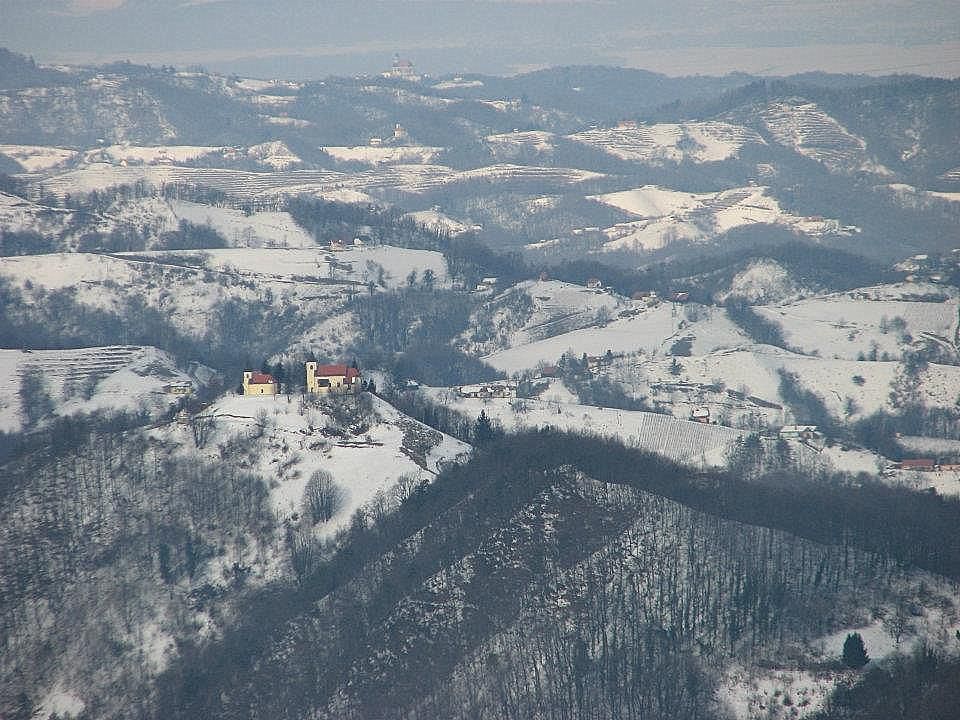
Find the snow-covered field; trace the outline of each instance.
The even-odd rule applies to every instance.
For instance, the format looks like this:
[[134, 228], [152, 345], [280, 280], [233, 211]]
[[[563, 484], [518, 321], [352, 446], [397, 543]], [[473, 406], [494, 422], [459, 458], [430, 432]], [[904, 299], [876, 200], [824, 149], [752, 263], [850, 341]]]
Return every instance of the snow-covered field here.
[[342, 190], [368, 192], [383, 189], [417, 194], [452, 185], [481, 180], [502, 183], [528, 183], [541, 187], [545, 184], [561, 187], [570, 187], [588, 180], [603, 177], [600, 173], [572, 168], [561, 168], [500, 164], [459, 172], [443, 165], [420, 164], [396, 164], [379, 166], [358, 173], [345, 173], [327, 170], [288, 170], [273, 172], [254, 172], [228, 169], [184, 167], [165, 165], [122, 166], [109, 163], [94, 163], [45, 178], [39, 184], [45, 191], [57, 195], [83, 193], [142, 182], [157, 189], [169, 183], [191, 184], [209, 187], [243, 198], [264, 198], [308, 192], [321, 193]]
[[61, 416], [105, 410], [135, 412], [142, 408], [154, 415], [177, 403], [179, 397], [166, 392], [164, 387], [170, 384], [188, 384], [195, 388], [196, 382], [177, 368], [173, 358], [156, 348], [132, 346], [108, 346], [65, 350], [0, 350], [0, 431], [15, 432], [23, 428], [27, 419], [22, 402], [21, 388], [26, 375], [40, 379], [44, 391], [49, 397], [54, 414]]
[[620, 159], [650, 163], [691, 161], [700, 163], [720, 161], [736, 157], [745, 144], [765, 144], [762, 139], [754, 130], [722, 122], [691, 122], [687, 123], [663, 123], [650, 125], [638, 124], [589, 130], [570, 135], [569, 139], [594, 147]]
[[177, 220], [186, 220], [196, 224], [207, 224], [219, 232], [234, 246], [251, 246], [262, 245], [301, 248], [315, 246], [315, 240], [296, 223], [288, 213], [266, 211], [253, 213], [249, 215], [240, 210], [218, 207], [179, 200], [172, 200], [169, 205], [173, 218]]
[[[550, 399], [528, 399], [520, 400], [463, 398], [450, 389], [424, 388], [434, 399], [472, 416], [478, 416], [482, 410], [489, 417], [497, 421], [508, 431], [551, 427], [563, 430], [594, 433], [619, 439], [632, 446], [658, 453], [678, 462], [700, 467], [725, 465], [728, 450], [745, 432], [718, 425], [711, 425], [682, 420], [663, 414], [596, 407]], [[521, 408], [518, 412], [510, 404], [515, 404]], [[544, 397], [553, 396], [549, 390]]]
[[198, 159], [204, 156], [224, 150], [224, 148], [208, 146], [176, 146], [172, 145], [156, 146], [112, 145], [87, 151], [83, 155], [84, 163], [113, 163], [146, 164], [168, 163], [179, 164]]
[[[505, 372], [512, 373], [534, 368], [540, 363], [554, 364], [565, 351], [576, 355], [604, 355], [608, 349], [615, 354], [636, 353], [652, 356], [668, 352], [676, 341], [690, 339], [690, 353], [705, 354], [718, 349], [742, 346], [751, 342], [726, 316], [722, 310], [695, 305], [685, 307], [666, 302], [649, 308], [639, 301], [630, 301], [605, 293], [598, 294], [580, 289], [580, 293], [589, 293], [593, 307], [583, 316], [577, 315], [576, 296], [570, 295], [580, 286], [567, 286], [565, 292], [554, 296], [537, 290], [548, 283], [531, 285], [530, 295], [536, 300], [539, 296], [545, 298], [535, 305], [536, 315], [521, 331], [508, 338], [509, 346], [485, 356], [484, 361]], [[606, 308], [611, 320], [603, 325], [593, 323], [585, 327], [552, 335], [538, 331], [552, 323], [559, 324], [565, 315], [582, 318], [595, 317], [600, 308]], [[629, 313], [625, 318], [618, 315]]]
[[509, 374], [535, 368], [539, 363], [554, 364], [566, 351], [571, 350], [578, 357], [585, 353], [589, 355], [602, 355], [608, 350], [617, 353], [644, 351], [653, 352], [658, 348], [663, 338], [671, 336], [677, 330], [677, 319], [673, 317], [668, 307], [661, 306], [632, 317], [613, 320], [604, 327], [589, 327], [498, 351], [484, 357], [484, 361], [497, 369]]
[[405, 283], [408, 275], [415, 271], [419, 275], [429, 268], [440, 286], [448, 282], [446, 264], [441, 252], [411, 249], [380, 245], [353, 247], [334, 252], [322, 249], [270, 248], [237, 248], [194, 251], [161, 251], [129, 254], [137, 258], [146, 257], [162, 263], [166, 256], [202, 258], [204, 267], [221, 272], [237, 273], [244, 276], [287, 282], [310, 280], [356, 283], [378, 282], [379, 268], [384, 270], [383, 279], [386, 287], [396, 287]]
[[[676, 358], [681, 374], [674, 376], [670, 369], [673, 359], [660, 358], [639, 361], [639, 367], [648, 377], [658, 381], [685, 381], [709, 385], [719, 379], [729, 388], [779, 404], [784, 403], [779, 391], [781, 369], [796, 375], [801, 386], [819, 396], [831, 414], [839, 418], [847, 417], [847, 399], [852, 400], [854, 412], [848, 416], [854, 420], [882, 409], [891, 410], [890, 397], [891, 386], [901, 369], [900, 363], [824, 359], [794, 354], [769, 346], [755, 345], [697, 356]], [[931, 364], [921, 375], [920, 393], [928, 407], [952, 407], [956, 401], [960, 380], [960, 366]]]
[[[613, 319], [620, 307], [632, 307], [633, 303], [612, 293], [560, 281], [523, 281], [486, 304], [495, 310], [486, 324], [493, 337], [476, 347], [477, 351], [489, 353], [503, 349], [528, 345], [544, 339], [563, 335], [575, 330], [597, 325], [600, 318]], [[517, 294], [527, 296], [529, 304], [529, 316], [519, 317], [510, 299]]]
[[515, 131], [517, 132], [490, 135], [484, 138], [495, 158], [508, 160], [518, 157], [523, 153], [547, 154], [553, 151], [555, 147], [555, 137], [553, 133], [542, 131]]
[[741, 226], [760, 223], [767, 224], [781, 224], [797, 228], [811, 235], [841, 232], [841, 226], [838, 221], [795, 216], [781, 209], [777, 200], [768, 194], [768, 189], [762, 186], [735, 188], [719, 192], [699, 194], [677, 191], [649, 185], [638, 188], [588, 197], [593, 200], [624, 211], [641, 219], [617, 224], [603, 231], [608, 239], [603, 246], [607, 249], [659, 249], [677, 240], [704, 241], [716, 235]]
[[[386, 402], [372, 396], [373, 412], [368, 430], [360, 437], [344, 440], [324, 434], [323, 430], [331, 420], [322, 407], [307, 407], [301, 414], [298, 396], [253, 397], [229, 395], [223, 397], [204, 411], [203, 415], [214, 418], [214, 433], [210, 446], [234, 436], [257, 436], [258, 453], [254, 469], [270, 481], [270, 503], [280, 519], [303, 513], [303, 488], [316, 470], [327, 470], [344, 492], [344, 503], [335, 516], [315, 529], [319, 536], [329, 538], [348, 524], [354, 512], [370, 502], [378, 492], [388, 493], [402, 475], [429, 480], [445, 463], [468, 456], [471, 446], [429, 428], [405, 416]], [[422, 459], [423, 467], [415, 461], [416, 451], [409, 439], [410, 435], [419, 433], [432, 438], [436, 443]], [[259, 437], [263, 420], [263, 438]]]
[[63, 148], [43, 146], [0, 144], [0, 154], [18, 163], [25, 172], [41, 172], [64, 166], [78, 156], [77, 151]]
[[478, 79], [467, 80], [460, 78], [454, 78], [452, 79], [439, 82], [431, 86], [433, 89], [440, 90], [475, 88], [483, 87], [484, 83]]
[[956, 298], [935, 302], [872, 298], [869, 288], [862, 292], [842, 293], [794, 301], [783, 305], [756, 308], [757, 312], [780, 325], [788, 345], [827, 358], [853, 359], [873, 353], [886, 354], [893, 359], [899, 359], [909, 342], [908, 334], [913, 340], [927, 338], [937, 343], [956, 344], [960, 303]]
[[324, 146], [320, 148], [336, 160], [343, 162], [358, 162], [372, 165], [395, 164], [410, 164], [414, 163], [431, 164], [445, 148], [440, 147], [424, 146]]
[[603, 203], [640, 217], [653, 218], [681, 213], [702, 207], [707, 200], [715, 197], [715, 193], [699, 194], [671, 190], [653, 185], [647, 185], [640, 188], [588, 197]]

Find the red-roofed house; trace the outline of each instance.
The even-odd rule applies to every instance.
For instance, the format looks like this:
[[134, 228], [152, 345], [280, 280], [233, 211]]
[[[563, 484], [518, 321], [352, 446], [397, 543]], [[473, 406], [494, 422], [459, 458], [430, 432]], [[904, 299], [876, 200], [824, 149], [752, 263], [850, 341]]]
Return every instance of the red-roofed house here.
[[934, 459], [924, 458], [918, 459], [905, 459], [895, 464], [898, 469], [920, 471], [935, 471], [937, 464]]
[[361, 382], [361, 374], [358, 369], [344, 364], [325, 365], [314, 362], [306, 362], [306, 385], [308, 393], [323, 394], [333, 392], [349, 392], [354, 393], [359, 390]]
[[243, 374], [243, 391], [244, 395], [276, 395], [278, 391], [278, 383], [272, 375], [257, 371], [245, 371]]

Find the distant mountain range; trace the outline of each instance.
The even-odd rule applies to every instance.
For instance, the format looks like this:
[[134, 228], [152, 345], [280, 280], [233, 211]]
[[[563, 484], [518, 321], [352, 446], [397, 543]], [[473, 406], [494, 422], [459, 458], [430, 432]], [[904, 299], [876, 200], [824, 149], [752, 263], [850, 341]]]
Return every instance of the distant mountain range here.
[[[230, 193], [244, 184], [239, 179], [223, 182], [223, 171], [335, 171], [323, 188], [352, 187], [369, 198], [418, 212], [439, 206], [461, 227], [481, 227], [488, 244], [541, 251], [546, 241], [565, 258], [595, 251], [679, 251], [691, 243], [700, 245], [745, 225], [785, 225], [822, 243], [874, 257], [897, 259], [910, 251], [951, 249], [960, 216], [960, 132], [960, 82], [907, 76], [872, 77], [813, 73], [772, 80], [745, 75], [675, 78], [644, 71], [602, 67], [562, 67], [509, 77], [451, 76], [418, 82], [380, 76], [332, 77], [305, 83], [253, 79], [120, 63], [94, 68], [45, 68], [22, 56], [2, 50], [0, 66], [0, 172], [23, 177], [25, 186], [72, 194], [135, 182], [155, 185], [186, 182]], [[690, 205], [660, 214], [597, 202], [596, 197], [651, 187], [666, 191], [748, 197], [743, 188], [762, 187], [767, 210], [694, 211]], [[271, 192], [289, 195], [316, 184], [318, 178], [293, 175], [270, 180]], [[24, 147], [54, 147], [78, 152], [40, 168]], [[102, 163], [147, 165], [148, 169], [106, 171]], [[155, 148], [124, 159], [116, 147]], [[157, 165], [196, 169], [156, 172]], [[198, 148], [186, 155], [174, 148]]]

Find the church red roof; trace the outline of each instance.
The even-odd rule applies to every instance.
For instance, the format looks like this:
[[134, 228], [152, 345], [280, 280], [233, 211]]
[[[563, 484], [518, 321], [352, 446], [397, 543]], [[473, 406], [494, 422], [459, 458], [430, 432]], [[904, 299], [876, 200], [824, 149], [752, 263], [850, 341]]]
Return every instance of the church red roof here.
[[360, 371], [356, 368], [348, 366], [344, 364], [335, 364], [333, 365], [317, 365], [315, 372], [315, 377], [339, 377], [354, 378], [360, 376]]
[[253, 371], [250, 376], [249, 384], [272, 384], [276, 382], [272, 375], [265, 373]]

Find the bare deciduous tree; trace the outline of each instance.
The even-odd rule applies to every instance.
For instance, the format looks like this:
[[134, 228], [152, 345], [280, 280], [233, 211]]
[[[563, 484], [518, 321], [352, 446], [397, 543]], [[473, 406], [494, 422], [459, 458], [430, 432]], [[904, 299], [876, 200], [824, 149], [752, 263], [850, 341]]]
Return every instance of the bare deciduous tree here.
[[199, 414], [191, 417], [190, 425], [195, 443], [196, 448], [204, 448], [214, 426], [214, 419], [212, 415], [205, 415]]
[[333, 516], [343, 505], [345, 499], [343, 490], [334, 480], [332, 475], [328, 471], [320, 469], [313, 473], [305, 487], [303, 497], [304, 512], [309, 516], [313, 523], [329, 521]]

